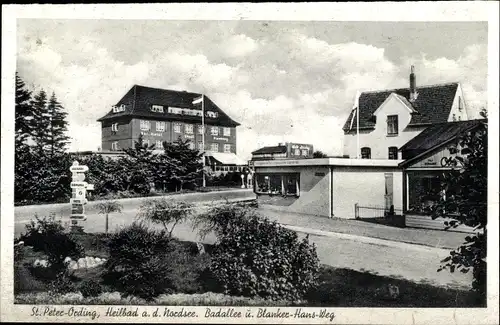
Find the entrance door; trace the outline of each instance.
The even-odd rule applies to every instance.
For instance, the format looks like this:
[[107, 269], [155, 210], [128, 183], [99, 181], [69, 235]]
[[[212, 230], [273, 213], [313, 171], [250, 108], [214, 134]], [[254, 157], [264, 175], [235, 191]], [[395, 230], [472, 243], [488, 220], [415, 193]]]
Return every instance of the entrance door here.
[[385, 198], [384, 196], [385, 202], [385, 211], [386, 213], [390, 211], [390, 209], [393, 204], [393, 174], [391, 173], [386, 173], [385, 176]]

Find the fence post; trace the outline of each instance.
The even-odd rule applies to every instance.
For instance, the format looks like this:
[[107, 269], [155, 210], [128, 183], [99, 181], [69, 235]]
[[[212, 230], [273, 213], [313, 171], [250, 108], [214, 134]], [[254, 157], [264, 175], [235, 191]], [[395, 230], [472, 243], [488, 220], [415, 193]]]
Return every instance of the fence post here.
[[355, 219], [359, 219], [359, 208], [358, 203], [355, 203]]

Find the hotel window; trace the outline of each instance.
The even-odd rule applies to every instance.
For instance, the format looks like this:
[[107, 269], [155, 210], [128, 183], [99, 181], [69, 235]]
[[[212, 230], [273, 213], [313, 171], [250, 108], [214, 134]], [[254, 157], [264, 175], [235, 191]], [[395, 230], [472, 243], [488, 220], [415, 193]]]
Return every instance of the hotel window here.
[[203, 146], [203, 142], [201, 141], [199, 141], [198, 144], [198, 149], [200, 150], [204, 150]]
[[155, 149], [161, 149], [163, 148], [162, 143], [162, 141], [160, 140], [156, 140]]
[[194, 128], [192, 124], [185, 124], [185, 133], [188, 134], [193, 134], [194, 132]]
[[202, 125], [198, 125], [197, 130], [198, 128], [198, 134], [203, 134], [204, 132], [204, 127]]
[[396, 115], [390, 115], [388, 116], [387, 117], [387, 134], [390, 135], [398, 135], [398, 116]]
[[226, 153], [230, 153], [231, 151], [231, 144], [224, 144], [224, 152]]
[[217, 127], [211, 127], [211, 135], [214, 136], [218, 136], [219, 134], [219, 128]]
[[371, 149], [368, 147], [365, 147], [361, 148], [361, 159], [371, 159]]
[[302, 149], [301, 152], [302, 152], [302, 156], [307, 156], [309, 152], [309, 150], [307, 149]]
[[159, 105], [152, 105], [151, 107], [151, 111], [153, 112], [157, 112], [162, 113], [164, 112], [164, 110], [163, 106]]
[[156, 131], [160, 132], [164, 132], [165, 130], [165, 122], [156, 122]]
[[194, 150], [195, 150], [195, 144], [193, 142], [189, 142], [188, 145], [189, 149]]
[[287, 173], [285, 174], [257, 174], [255, 178], [255, 192], [258, 194], [283, 195], [286, 196], [298, 196], [300, 193], [299, 184], [300, 186], [300, 173]]
[[174, 125], [174, 132], [177, 133], [181, 133], [181, 125], [182, 124], [176, 123]]
[[226, 136], [230, 136], [231, 134], [231, 129], [226, 127], [224, 127], [223, 130], [223, 135]]
[[218, 152], [219, 150], [219, 144], [217, 143], [212, 143], [211, 146], [211, 151], [214, 152]]
[[295, 157], [296, 156], [300, 156], [300, 149], [295, 149], [294, 152]]
[[148, 148], [150, 143], [149, 140], [150, 139], [145, 139], [147, 140], [143, 140], [143, 145], [146, 145]]
[[398, 148], [396, 147], [389, 147], [388, 150], [388, 159], [393, 160], [397, 160], [398, 158]]
[[111, 144], [111, 148], [114, 152], [115, 151], [119, 150], [118, 142], [116, 141], [114, 142], [112, 142]]
[[117, 132], [118, 130], [118, 123], [113, 123], [111, 129], [113, 132]]
[[150, 121], [142, 120], [140, 122], [140, 129], [143, 131], [149, 131], [150, 129]]

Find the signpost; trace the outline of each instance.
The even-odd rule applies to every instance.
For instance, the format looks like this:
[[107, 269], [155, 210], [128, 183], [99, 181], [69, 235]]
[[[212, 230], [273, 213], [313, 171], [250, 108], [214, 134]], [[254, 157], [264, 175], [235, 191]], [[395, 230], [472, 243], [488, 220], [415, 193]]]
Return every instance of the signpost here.
[[83, 226], [82, 222], [86, 220], [84, 205], [87, 203], [86, 192], [94, 189], [94, 185], [88, 183], [84, 181], [86, 177], [84, 173], [88, 171], [88, 166], [83, 165], [79, 165], [78, 161], [74, 161], [70, 169], [72, 173], [72, 181], [70, 185], [72, 192], [72, 196], [70, 200], [71, 208], [71, 214], [70, 218], [71, 222], [71, 232], [79, 232], [83, 231]]

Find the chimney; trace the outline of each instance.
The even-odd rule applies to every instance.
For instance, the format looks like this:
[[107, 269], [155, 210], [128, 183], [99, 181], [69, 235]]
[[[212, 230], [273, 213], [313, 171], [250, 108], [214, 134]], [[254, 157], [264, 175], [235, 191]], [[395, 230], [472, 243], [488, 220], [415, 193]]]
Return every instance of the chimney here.
[[416, 90], [416, 77], [414, 71], [414, 67], [412, 64], [411, 68], [410, 79], [410, 102], [412, 102], [416, 100], [418, 96], [418, 94]]

